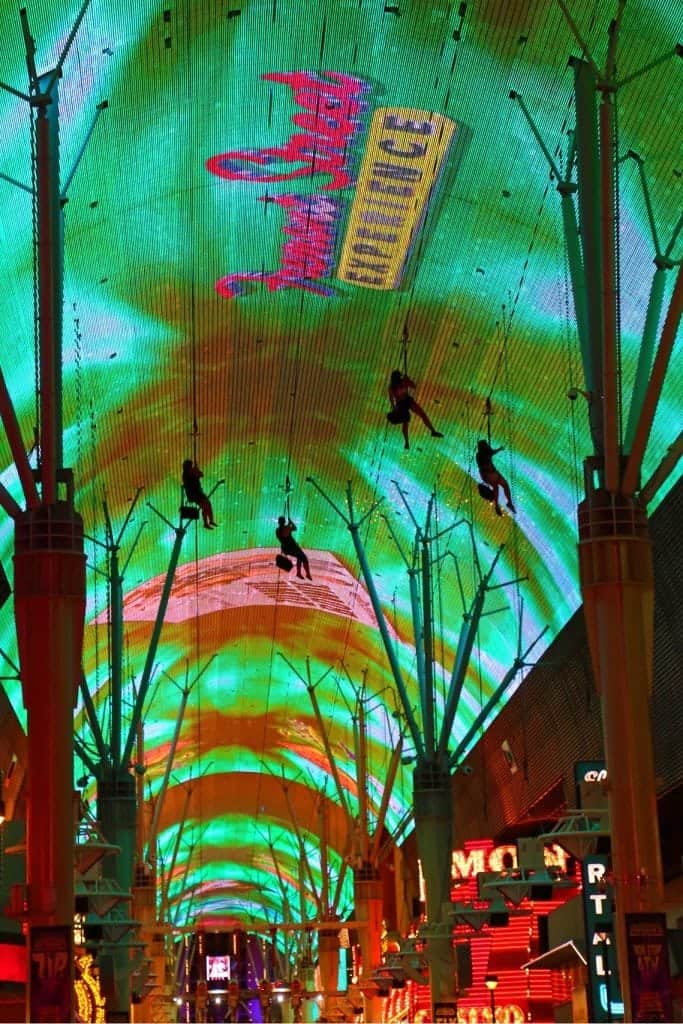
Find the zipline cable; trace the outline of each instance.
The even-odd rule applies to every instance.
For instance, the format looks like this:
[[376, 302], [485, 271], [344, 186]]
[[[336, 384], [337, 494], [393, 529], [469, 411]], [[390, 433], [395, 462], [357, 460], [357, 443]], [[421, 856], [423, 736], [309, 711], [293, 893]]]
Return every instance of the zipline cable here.
[[191, 390], [192, 424], [191, 430], [193, 458], [193, 463], [197, 466], [198, 442], [199, 428], [198, 419], [197, 360], [196, 319], [196, 305], [194, 259], [193, 257], [191, 271], [190, 297], [191, 309]]
[[[192, 177], [193, 169], [191, 163], [188, 172], [188, 211], [191, 242], [190, 275], [190, 385], [192, 456], [193, 466], [198, 467], [199, 430], [199, 388], [198, 384], [199, 368], [197, 331], [196, 258], [198, 247], [194, 242], [196, 215], [195, 191]], [[194, 597], [193, 642], [195, 663], [199, 666], [201, 658], [201, 608], [200, 603], [201, 577], [198, 518], [195, 522], [194, 539]], [[203, 750], [202, 741], [202, 683], [200, 678], [196, 687], [196, 736], [198, 771], [197, 817], [200, 824], [200, 834], [204, 823], [202, 773]], [[191, 112], [195, 109], [189, 64], [187, 88]], [[202, 878], [203, 858], [203, 845], [200, 840], [196, 845], [198, 849], [198, 875]], [[189, 50], [193, 28], [189, 16], [185, 25], [186, 44]], [[188, 134], [192, 135], [193, 121], [191, 116]], [[189, 856], [193, 856], [194, 846], [190, 846]]]
[[[509, 354], [509, 334], [507, 334], [503, 349], [503, 357], [505, 428], [505, 439], [509, 454], [510, 477], [509, 482], [512, 495], [516, 495], [516, 447], [517, 441], [514, 431], [515, 420], [513, 415], [512, 402], [513, 389], [512, 384]], [[523, 604], [521, 590], [520, 549], [520, 534], [519, 530], [512, 530], [512, 550], [513, 574], [515, 579], [514, 590], [516, 601], [516, 611], [517, 619], [521, 619]]]
[[[576, 324], [572, 325], [570, 306], [570, 297], [571, 293], [568, 248], [562, 245], [563, 257], [562, 280], [561, 286], [563, 293], [564, 315], [563, 330], [567, 375], [566, 379], [568, 394], [580, 391], [576, 384], [577, 377], [576, 366], [576, 347], [574, 343], [576, 331]], [[577, 402], [569, 401], [569, 430], [571, 446], [571, 478], [574, 500], [574, 506], [578, 506], [580, 499], [581, 480], [580, 461], [578, 447], [578, 433]], [[555, 232], [556, 245], [560, 244], [558, 240], [561, 236], [556, 225], [560, 215], [558, 209]], [[561, 150], [558, 157], [560, 170], [564, 178], [563, 157]]]

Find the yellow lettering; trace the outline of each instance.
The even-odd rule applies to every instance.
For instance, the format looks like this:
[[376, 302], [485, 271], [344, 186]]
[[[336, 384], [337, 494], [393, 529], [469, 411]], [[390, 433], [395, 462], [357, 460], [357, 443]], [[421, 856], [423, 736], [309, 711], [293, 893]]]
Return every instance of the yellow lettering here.
[[517, 864], [516, 847], [512, 845], [503, 845], [494, 848], [490, 853], [488, 862], [490, 871], [495, 872], [501, 872], [505, 866], [504, 859], [508, 853], [513, 859], [513, 864]]
[[485, 870], [484, 850], [472, 850], [468, 852], [461, 850], [454, 850], [452, 854], [452, 877], [457, 878], [465, 878], [475, 876], [480, 872]]
[[408, 132], [416, 134], [431, 135], [434, 133], [434, 124], [430, 121], [419, 121], [401, 118], [400, 116], [390, 114], [385, 116], [383, 124], [385, 128]]
[[409, 148], [405, 149], [396, 149], [396, 143], [392, 138], [384, 139], [379, 142], [379, 148], [385, 152], [401, 157], [411, 158], [424, 156], [427, 150], [427, 145], [414, 142], [409, 144]]

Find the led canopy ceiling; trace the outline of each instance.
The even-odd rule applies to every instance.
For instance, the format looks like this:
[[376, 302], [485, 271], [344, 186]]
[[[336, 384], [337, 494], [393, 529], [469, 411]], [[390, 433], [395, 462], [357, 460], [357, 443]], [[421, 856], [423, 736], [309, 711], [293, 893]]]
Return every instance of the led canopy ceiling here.
[[[243, 927], [298, 915], [302, 848], [318, 885], [325, 864], [341, 872], [346, 848], [346, 822], [318, 723], [323, 720], [351, 813], [359, 808], [353, 727], [359, 696], [367, 709], [369, 814], [377, 819], [390, 759], [405, 725], [386, 648], [388, 640], [415, 705], [418, 699], [409, 567], [425, 524], [431, 534], [434, 700], [442, 712], [465, 614], [481, 578], [493, 568], [488, 606], [475, 637], [448, 750], [482, 735], [481, 710], [510, 672], [496, 712], [523, 678], [514, 660], [539, 638], [535, 658], [579, 607], [575, 512], [591, 442], [560, 196], [539, 138], [564, 175], [575, 123], [571, 58], [581, 51], [560, 4], [485, 0], [460, 5], [444, 0], [185, 0], [123, 5], [91, 0], [59, 81], [60, 181], [64, 196], [63, 396], [65, 465], [71, 467], [88, 540], [88, 602], [83, 670], [105, 737], [111, 727], [112, 658], [120, 656], [125, 727], [147, 671], [140, 754], [145, 798], [159, 800], [181, 705], [186, 706], [156, 832], [158, 856], [167, 866], [178, 846], [167, 893], [172, 921]], [[681, 25], [681, 2], [631, 0], [624, 12], [619, 43], [618, 140], [620, 355], [624, 393], [631, 393], [655, 258], [675, 235], [681, 212], [683, 66], [674, 51]], [[2, 252], [0, 361], [28, 448], [37, 426], [31, 128], [28, 104], [7, 90], [0, 92], [0, 234]], [[81, 6], [40, 0], [27, 7], [40, 72], [53, 68]], [[681, 429], [681, 374], [668, 373], [645, 460], [646, 479]], [[25, 44], [18, 12], [5, 4], [0, 11], [0, 81], [26, 90]], [[517, 510], [499, 515], [478, 493], [478, 439], [489, 439]], [[616, 5], [575, 0], [570, 17], [601, 62]], [[197, 461], [217, 525], [180, 519], [182, 463]], [[401, 424], [390, 422], [389, 377], [394, 368], [408, 374], [427, 423], [413, 410], [406, 444]], [[387, 832], [410, 829], [411, 750], [407, 747], [385, 815]], [[292, 518], [313, 579], [277, 568], [279, 516]], [[110, 565], [116, 547], [122, 579], [122, 649], [113, 652]], [[178, 562], [152, 663], [146, 665], [166, 576], [181, 525]], [[0, 647], [16, 660], [12, 599], [0, 609]], [[19, 502], [21, 492], [8, 445], [2, 440], [2, 484]], [[11, 577], [14, 525], [3, 514], [1, 562]], [[95, 749], [80, 695], [75, 724], [82, 753]], [[4, 680], [9, 698], [24, 721], [19, 682]], [[339, 913], [352, 911], [349, 877], [339, 891]], [[373, 608], [374, 594], [386, 617], [383, 639]], [[664, 311], [674, 281], [666, 276]], [[368, 561], [365, 578], [355, 541]], [[76, 778], [89, 770], [77, 756]], [[309, 891], [304, 912], [317, 913]], [[681, 259], [679, 240], [667, 259]]]

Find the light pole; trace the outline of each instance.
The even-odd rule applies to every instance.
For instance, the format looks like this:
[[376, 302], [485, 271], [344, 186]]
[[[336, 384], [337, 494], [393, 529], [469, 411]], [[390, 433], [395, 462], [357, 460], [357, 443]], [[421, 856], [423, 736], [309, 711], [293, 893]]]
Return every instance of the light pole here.
[[492, 1024], [495, 1024], [496, 1014], [495, 995], [495, 991], [498, 985], [498, 976], [494, 974], [487, 974], [485, 977], [485, 983], [490, 995], [490, 1003], [492, 1019]]

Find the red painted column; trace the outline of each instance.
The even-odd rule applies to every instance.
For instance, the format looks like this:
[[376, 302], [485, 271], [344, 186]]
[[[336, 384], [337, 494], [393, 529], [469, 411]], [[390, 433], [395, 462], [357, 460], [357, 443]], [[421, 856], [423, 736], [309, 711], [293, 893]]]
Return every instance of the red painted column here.
[[[354, 872], [354, 896], [355, 916], [358, 921], [367, 922], [367, 926], [358, 930], [364, 981], [368, 981], [374, 971], [380, 966], [382, 957], [381, 940], [383, 921], [383, 889], [379, 871], [370, 864], [366, 864]], [[371, 992], [370, 988], [363, 988], [365, 1021], [381, 1020], [384, 1000]]]
[[73, 715], [78, 677], [81, 667], [85, 605], [85, 562], [82, 521], [68, 502], [59, 502], [20, 514], [16, 522], [14, 567], [15, 613], [23, 693], [28, 722], [27, 815], [27, 847], [26, 860], [29, 937], [29, 1021], [73, 1021], [73, 995], [74, 834]]
[[608, 787], [620, 978], [625, 1005], [625, 1020], [631, 1018], [624, 926], [624, 913], [662, 910], [663, 885], [650, 709], [653, 672], [654, 582], [651, 545], [646, 512], [636, 501], [597, 490], [579, 505], [579, 568], [593, 669], [601, 700]]

